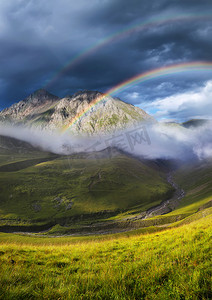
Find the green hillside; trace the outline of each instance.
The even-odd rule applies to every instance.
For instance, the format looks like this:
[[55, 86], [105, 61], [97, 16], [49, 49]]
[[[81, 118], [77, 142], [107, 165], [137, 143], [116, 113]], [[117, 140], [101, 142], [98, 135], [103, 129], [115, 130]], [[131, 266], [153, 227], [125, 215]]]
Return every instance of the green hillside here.
[[193, 165], [189, 164], [179, 169], [175, 174], [175, 179], [181, 187], [185, 190], [186, 194], [179, 206], [176, 210], [170, 214], [179, 214], [183, 213], [190, 214], [194, 213], [201, 209], [209, 207], [212, 205], [212, 160], [206, 161], [201, 161]]
[[1, 226], [23, 226], [36, 229], [36, 225], [49, 227], [56, 224], [66, 225], [69, 224], [77, 224], [84, 221], [94, 219], [104, 219], [130, 210], [141, 211], [159, 203], [170, 196], [173, 191], [172, 187], [167, 183], [165, 174], [144, 164], [136, 159], [127, 156], [121, 153], [116, 154], [112, 158], [108, 157], [99, 159], [91, 158], [89, 160], [85, 154], [68, 156], [57, 156], [44, 153], [27, 153], [24, 160], [24, 153], [20, 155], [13, 155], [13, 161], [8, 162], [7, 155], [0, 155], [0, 212]]

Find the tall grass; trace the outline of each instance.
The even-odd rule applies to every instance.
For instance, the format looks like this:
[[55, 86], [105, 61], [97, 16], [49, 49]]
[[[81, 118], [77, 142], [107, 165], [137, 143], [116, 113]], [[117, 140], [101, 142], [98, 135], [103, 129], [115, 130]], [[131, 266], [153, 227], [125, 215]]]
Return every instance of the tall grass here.
[[210, 252], [211, 224], [212, 217], [210, 215], [190, 224], [156, 233], [141, 235], [100, 240], [76, 241], [61, 238], [61, 244], [55, 243], [52, 238], [52, 245], [36, 245], [31, 237], [31, 244], [21, 244], [17, 241], [12, 243], [2, 242], [0, 248], [0, 299], [7, 299], [210, 299], [212, 295], [210, 290], [211, 276]]

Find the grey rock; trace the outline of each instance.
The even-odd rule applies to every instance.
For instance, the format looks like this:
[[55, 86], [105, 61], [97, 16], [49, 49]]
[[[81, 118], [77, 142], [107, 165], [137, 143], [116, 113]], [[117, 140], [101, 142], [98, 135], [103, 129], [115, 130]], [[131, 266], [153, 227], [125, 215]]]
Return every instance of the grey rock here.
[[87, 134], [89, 135], [114, 132], [121, 129], [138, 124], [142, 121], [157, 122], [143, 110], [130, 104], [124, 102], [119, 99], [108, 96], [96, 91], [82, 91], [70, 96], [61, 99], [43, 90], [38, 90], [27, 98], [0, 112], [0, 120], [8, 121], [17, 124], [24, 124], [30, 127], [35, 127], [41, 129], [45, 129], [53, 131], [58, 130], [64, 130], [64, 129], [73, 134]]

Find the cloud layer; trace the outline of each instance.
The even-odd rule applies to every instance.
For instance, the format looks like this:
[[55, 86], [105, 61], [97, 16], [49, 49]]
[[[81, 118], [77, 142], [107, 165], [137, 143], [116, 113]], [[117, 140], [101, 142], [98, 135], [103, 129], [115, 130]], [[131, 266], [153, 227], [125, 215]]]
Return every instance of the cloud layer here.
[[100, 151], [109, 147], [116, 147], [133, 155], [135, 155], [149, 159], [173, 159], [189, 161], [191, 159], [203, 159], [212, 158], [212, 123], [209, 122], [204, 125], [194, 128], [187, 129], [178, 125], [169, 125], [157, 123], [153, 125], [148, 124], [144, 125], [143, 123], [139, 126], [135, 127], [109, 135], [79, 138], [66, 133], [62, 135], [55, 133], [46, 131], [42, 131], [20, 127], [12, 127], [0, 126], [0, 135], [8, 136], [28, 142], [34, 146], [42, 148], [44, 150], [60, 154], [68, 154], [80, 152], [91, 152]]

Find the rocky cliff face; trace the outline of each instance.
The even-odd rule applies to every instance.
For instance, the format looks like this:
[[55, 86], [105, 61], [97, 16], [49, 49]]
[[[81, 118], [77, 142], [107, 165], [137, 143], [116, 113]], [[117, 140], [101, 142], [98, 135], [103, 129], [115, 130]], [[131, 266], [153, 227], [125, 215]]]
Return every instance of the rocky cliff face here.
[[141, 109], [130, 104], [125, 103], [119, 99], [108, 96], [104, 98], [98, 103], [94, 105], [95, 99], [99, 99], [104, 95], [98, 92], [86, 91], [78, 92], [72, 96], [68, 96], [62, 99], [50, 94], [43, 90], [38, 90], [27, 98], [0, 112], [0, 118], [15, 123], [22, 123], [28, 126], [34, 126], [40, 129], [59, 130], [67, 130], [73, 133], [86, 133], [90, 134], [101, 133], [106, 133], [127, 127], [127, 126], [136, 124], [141, 121], [154, 121], [154, 119]]

